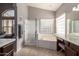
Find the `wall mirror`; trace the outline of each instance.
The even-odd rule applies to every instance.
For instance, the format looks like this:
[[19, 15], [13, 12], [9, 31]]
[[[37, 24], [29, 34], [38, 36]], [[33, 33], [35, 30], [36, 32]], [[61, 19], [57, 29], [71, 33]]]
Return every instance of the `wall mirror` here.
[[14, 38], [15, 36], [15, 13], [14, 9], [8, 9], [4, 10], [1, 14], [1, 18], [0, 23], [1, 26], [0, 27], [0, 38]]
[[73, 11], [69, 13], [68, 12], [67, 19], [67, 33], [68, 35], [79, 36], [79, 12], [77, 11]]

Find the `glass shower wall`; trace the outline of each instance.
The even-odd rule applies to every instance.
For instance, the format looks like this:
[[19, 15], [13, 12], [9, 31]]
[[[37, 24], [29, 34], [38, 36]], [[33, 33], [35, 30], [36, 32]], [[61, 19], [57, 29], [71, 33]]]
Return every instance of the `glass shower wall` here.
[[26, 34], [25, 32], [25, 37], [27, 36], [27, 38], [25, 38], [25, 42], [26, 45], [36, 45], [37, 36], [36, 38], [37, 34], [37, 21], [35, 20], [28, 20], [28, 22], [25, 22], [25, 30]]

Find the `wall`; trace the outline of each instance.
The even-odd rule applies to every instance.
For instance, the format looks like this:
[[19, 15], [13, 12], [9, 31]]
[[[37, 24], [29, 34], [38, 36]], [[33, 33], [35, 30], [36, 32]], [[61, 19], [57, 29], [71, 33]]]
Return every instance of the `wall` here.
[[[23, 28], [24, 24], [24, 21], [27, 20], [28, 14], [28, 8], [25, 4], [19, 3], [17, 5], [17, 24], [21, 24], [23, 32], [22, 35], [23, 36], [19, 39], [17, 36], [17, 51], [19, 51], [22, 47], [23, 42], [24, 40], [23, 41], [24, 37], [24, 28], [23, 30], [24, 26]], [[17, 28], [17, 32], [18, 34], [18, 30]], [[17, 26], [18, 28], [18, 25]]]
[[49, 19], [54, 18], [54, 16], [55, 12], [50, 11], [37, 8], [33, 7], [30, 7], [29, 5], [28, 10], [29, 10], [28, 13], [28, 19], [42, 19], [40, 18]]

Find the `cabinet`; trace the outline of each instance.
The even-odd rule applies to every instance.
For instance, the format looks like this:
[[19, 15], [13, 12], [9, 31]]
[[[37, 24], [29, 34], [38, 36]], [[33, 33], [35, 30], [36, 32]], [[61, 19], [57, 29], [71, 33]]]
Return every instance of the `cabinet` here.
[[62, 48], [63, 52], [65, 47], [64, 46], [64, 40], [58, 37], [57, 38], [57, 51], [61, 50]]
[[1, 53], [1, 48], [0, 51]]
[[0, 48], [0, 56], [13, 56], [14, 54], [14, 42], [10, 42], [12, 43], [8, 43], [8, 44], [3, 46], [3, 47]]
[[[65, 40], [61, 38], [57, 38], [57, 51], [58, 51], [62, 49], [63, 50], [65, 55], [68, 56], [79, 56], [79, 46], [77, 46], [77, 45]], [[62, 48], [63, 46], [64, 48], [65, 49]]]
[[79, 56], [79, 46], [72, 43], [70, 44], [70, 48], [71, 48], [76, 51], [78, 56]]
[[65, 46], [65, 55], [68, 56], [76, 56], [77, 54], [77, 52], [71, 48], [67, 46]]

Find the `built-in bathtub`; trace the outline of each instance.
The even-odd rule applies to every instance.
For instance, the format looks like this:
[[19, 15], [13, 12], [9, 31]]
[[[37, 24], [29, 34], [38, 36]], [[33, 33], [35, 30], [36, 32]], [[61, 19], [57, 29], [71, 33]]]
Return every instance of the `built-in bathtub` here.
[[56, 50], [57, 42], [56, 36], [51, 34], [40, 34], [38, 35], [37, 46], [40, 47], [49, 49]]

